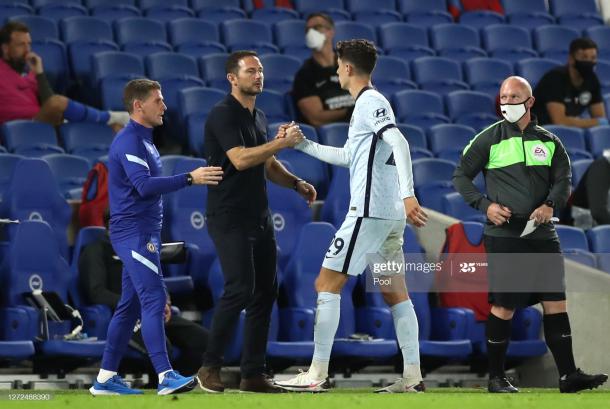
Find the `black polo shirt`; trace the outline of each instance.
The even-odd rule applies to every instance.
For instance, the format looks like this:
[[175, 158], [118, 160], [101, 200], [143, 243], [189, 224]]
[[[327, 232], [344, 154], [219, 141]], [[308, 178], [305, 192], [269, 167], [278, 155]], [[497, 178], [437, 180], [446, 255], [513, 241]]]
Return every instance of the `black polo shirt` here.
[[208, 217], [225, 212], [234, 212], [255, 217], [259, 217], [267, 212], [268, 206], [265, 176], [264, 163], [241, 171], [237, 170], [226, 155], [227, 150], [241, 146], [249, 148], [267, 143], [267, 121], [263, 112], [255, 108], [253, 114], [230, 94], [221, 101], [215, 105], [209, 113], [205, 125], [204, 154], [209, 166], [220, 166], [223, 170], [223, 180], [216, 186], [208, 185], [207, 212]]

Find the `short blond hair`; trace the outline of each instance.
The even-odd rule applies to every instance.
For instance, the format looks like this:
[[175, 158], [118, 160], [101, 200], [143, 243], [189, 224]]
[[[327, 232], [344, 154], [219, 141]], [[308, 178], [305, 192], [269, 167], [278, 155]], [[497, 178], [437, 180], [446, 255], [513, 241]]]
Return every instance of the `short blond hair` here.
[[135, 100], [145, 101], [152, 90], [161, 90], [161, 86], [159, 82], [144, 78], [140, 79], [135, 79], [128, 82], [124, 89], [123, 98], [123, 102], [126, 110], [129, 114], [133, 114], [133, 104]]

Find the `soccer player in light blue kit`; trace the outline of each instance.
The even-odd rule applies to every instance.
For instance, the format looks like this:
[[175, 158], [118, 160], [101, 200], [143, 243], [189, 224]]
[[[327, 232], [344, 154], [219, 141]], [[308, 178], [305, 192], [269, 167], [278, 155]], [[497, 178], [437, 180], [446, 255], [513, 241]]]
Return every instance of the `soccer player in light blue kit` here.
[[222, 178], [222, 169], [218, 167], [200, 167], [188, 173], [165, 177], [161, 175], [161, 159], [152, 139], [153, 126], [162, 125], [165, 106], [159, 83], [146, 79], [136, 79], [127, 84], [124, 91], [124, 103], [130, 115], [130, 121], [117, 135], [110, 148], [108, 158], [109, 180], [108, 184], [110, 208], [110, 237], [113, 248], [123, 263], [122, 288], [121, 298], [108, 328], [106, 345], [99, 374], [90, 391], [94, 395], [142, 394], [139, 390], [130, 389], [117, 373], [118, 368], [133, 332], [137, 319], [141, 319], [141, 330], [148, 354], [159, 377], [158, 395], [164, 395], [189, 391], [197, 384], [193, 377], [183, 377], [171, 368], [166, 349], [164, 327], [164, 310], [167, 298], [159, 257], [162, 220], [162, 194], [172, 192], [193, 184], [217, 184]]

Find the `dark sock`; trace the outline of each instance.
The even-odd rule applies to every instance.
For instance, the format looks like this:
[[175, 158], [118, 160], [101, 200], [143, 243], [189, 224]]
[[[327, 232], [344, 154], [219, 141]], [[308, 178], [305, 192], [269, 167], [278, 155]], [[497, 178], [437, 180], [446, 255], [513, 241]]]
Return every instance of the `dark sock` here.
[[543, 320], [546, 343], [551, 351], [555, 361], [560, 377], [573, 373], [576, 369], [573, 353], [572, 346], [571, 329], [567, 312], [545, 315]]
[[511, 328], [511, 320], [504, 320], [490, 313], [487, 320], [486, 329], [487, 345], [489, 364], [489, 375], [490, 379], [498, 377], [504, 377], [505, 373], [504, 368], [506, 352], [510, 338]]

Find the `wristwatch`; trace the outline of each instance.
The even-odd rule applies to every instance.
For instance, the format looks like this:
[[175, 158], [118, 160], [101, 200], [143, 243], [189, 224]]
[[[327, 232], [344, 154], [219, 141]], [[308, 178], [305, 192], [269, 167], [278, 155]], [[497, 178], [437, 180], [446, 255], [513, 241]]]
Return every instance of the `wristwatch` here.
[[554, 209], [555, 207], [555, 202], [551, 200], [546, 200], [544, 203], [545, 205]]
[[298, 184], [298, 183], [303, 182], [305, 182], [305, 180], [298, 178], [294, 180], [293, 184], [293, 188], [296, 192]]
[[191, 174], [189, 173], [187, 173], [186, 176], [187, 185], [190, 186], [193, 184], [193, 178]]

